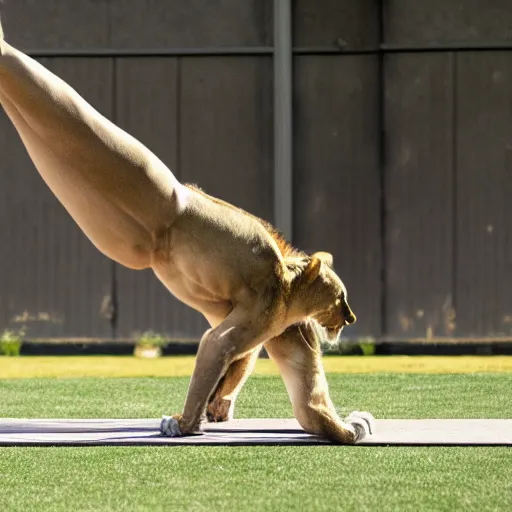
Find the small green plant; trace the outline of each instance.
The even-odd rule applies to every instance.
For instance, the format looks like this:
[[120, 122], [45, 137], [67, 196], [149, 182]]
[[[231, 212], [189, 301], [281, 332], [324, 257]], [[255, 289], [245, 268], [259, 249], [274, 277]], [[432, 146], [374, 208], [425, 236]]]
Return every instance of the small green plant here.
[[168, 341], [163, 335], [150, 331], [146, 331], [137, 338], [134, 351], [134, 355], [138, 357], [160, 357], [162, 353], [162, 348], [166, 346]]
[[332, 343], [325, 341], [321, 341], [321, 346], [323, 354], [328, 355], [351, 355], [373, 356], [376, 352], [376, 343], [374, 338], [370, 337], [364, 337], [352, 340], [348, 340], [340, 339], [337, 343]]
[[162, 335], [158, 333], [151, 331], [143, 332], [137, 340], [136, 345], [143, 347], [164, 347], [167, 343], [166, 338]]
[[363, 356], [371, 356], [375, 355], [376, 349], [375, 341], [373, 338], [369, 337], [370, 338], [362, 338], [358, 341], [358, 345], [361, 351]]
[[21, 348], [23, 343], [23, 338], [26, 332], [22, 329], [17, 331], [11, 330], [4, 330], [0, 336], [0, 355], [11, 356], [19, 356], [21, 352]]

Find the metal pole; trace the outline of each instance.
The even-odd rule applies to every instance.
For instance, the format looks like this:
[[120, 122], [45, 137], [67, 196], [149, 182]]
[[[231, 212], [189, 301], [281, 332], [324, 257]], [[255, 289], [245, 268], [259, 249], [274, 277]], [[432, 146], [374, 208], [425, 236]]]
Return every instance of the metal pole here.
[[274, 0], [274, 163], [274, 217], [276, 226], [288, 240], [292, 241], [293, 219], [293, 190], [292, 167], [292, 43], [291, 16], [291, 0]]

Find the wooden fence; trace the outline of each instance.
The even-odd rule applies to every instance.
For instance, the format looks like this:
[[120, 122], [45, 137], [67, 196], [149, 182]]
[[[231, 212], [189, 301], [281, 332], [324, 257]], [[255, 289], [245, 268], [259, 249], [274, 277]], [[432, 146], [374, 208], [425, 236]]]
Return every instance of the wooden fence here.
[[[512, 258], [512, 2], [505, 0], [452, 0], [294, 0], [293, 5], [293, 243], [306, 251], [327, 250], [335, 254], [335, 265], [348, 287], [350, 302], [359, 319], [346, 335], [350, 337], [372, 336], [378, 339], [512, 337]], [[142, 141], [168, 164], [181, 181], [199, 183], [206, 191], [273, 221], [273, 27], [272, 0], [105, 0], [44, 1], [8, 0], [1, 10], [8, 41], [32, 55], [71, 84], [101, 112]], [[103, 257], [82, 234], [39, 177], [5, 114], [0, 114], [0, 329], [25, 325], [30, 338], [127, 338], [150, 328], [178, 339], [197, 339], [207, 326], [200, 315], [174, 300], [149, 271], [136, 272], [122, 268]]]

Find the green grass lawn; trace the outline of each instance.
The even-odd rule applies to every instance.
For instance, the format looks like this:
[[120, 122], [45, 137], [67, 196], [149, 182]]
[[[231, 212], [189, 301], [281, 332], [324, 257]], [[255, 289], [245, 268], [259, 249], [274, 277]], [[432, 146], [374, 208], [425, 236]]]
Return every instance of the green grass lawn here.
[[[508, 448], [303, 446], [299, 447], [134, 447], [46, 448], [0, 448], [0, 510], [62, 511], [145, 510], [277, 510], [429, 510], [509, 510], [512, 503], [512, 451]], [[328, 374], [332, 397], [342, 413], [355, 409], [368, 409], [378, 417], [399, 418], [512, 418], [512, 372], [450, 375], [404, 374]], [[0, 379], [0, 416], [8, 417], [158, 417], [162, 414], [181, 410], [188, 383], [188, 377], [160, 378], [95, 378]], [[249, 380], [239, 399], [236, 417], [291, 417], [291, 408], [283, 385], [277, 376], [255, 376]]]

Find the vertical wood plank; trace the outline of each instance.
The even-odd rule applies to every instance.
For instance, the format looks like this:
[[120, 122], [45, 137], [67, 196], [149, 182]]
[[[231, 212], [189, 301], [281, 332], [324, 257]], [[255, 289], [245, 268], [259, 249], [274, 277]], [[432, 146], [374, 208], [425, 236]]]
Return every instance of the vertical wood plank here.
[[295, 0], [293, 4], [294, 38], [294, 45], [306, 47], [334, 47], [342, 41], [349, 50], [376, 48], [379, 44], [379, 12], [378, 3], [374, 0]]
[[273, 169], [272, 64], [270, 58], [262, 57], [183, 58], [181, 81], [181, 124], [180, 128], [181, 150], [181, 176], [183, 181], [196, 183], [208, 193], [217, 196], [268, 220], [273, 221]]
[[132, 57], [128, 58], [116, 58], [115, 62], [116, 70], [116, 91], [115, 95], [116, 109], [116, 124], [135, 137], [145, 145], [161, 160], [168, 166], [175, 175], [179, 177], [179, 169], [177, 165], [177, 134], [178, 112], [177, 100], [178, 88], [178, 59], [173, 57]]
[[457, 334], [461, 336], [512, 336], [512, 295], [509, 290], [512, 279], [512, 238], [510, 234], [512, 222], [512, 61], [508, 52], [468, 52], [457, 55], [457, 239], [456, 270]]
[[393, 338], [448, 336], [453, 334], [453, 121], [452, 57], [447, 54], [402, 54], [387, 56], [385, 74], [386, 192], [386, 244], [387, 278], [386, 303], [388, 335]]
[[413, 2], [409, 0], [390, 0], [383, 2], [383, 6], [385, 42], [397, 44], [418, 44], [467, 41], [474, 42], [482, 42], [508, 40], [512, 39], [512, 2], [508, 0], [488, 0], [484, 3], [479, 0], [462, 0], [456, 1], [434, 0]]
[[69, 49], [92, 48], [106, 48], [109, 44], [109, 25], [108, 12], [109, 0], [46, 0], [42, 1], [26, 0], [15, 0], [2, 3], [2, 22], [7, 40], [14, 46], [24, 50], [33, 49]]
[[381, 265], [380, 184], [379, 158], [378, 91], [377, 59], [373, 56], [302, 56], [295, 59], [295, 85], [294, 200], [294, 243], [300, 248], [309, 252], [324, 250], [333, 252], [335, 267], [348, 289], [349, 301], [359, 320], [346, 331], [347, 336], [371, 335], [378, 337], [381, 333], [380, 279]]
[[272, 40], [272, 0], [219, 0], [214, 2], [201, 0], [189, 0], [185, 2], [181, 0], [110, 0], [111, 43], [116, 48], [127, 48], [194, 47], [251, 46], [263, 46], [270, 45]]

